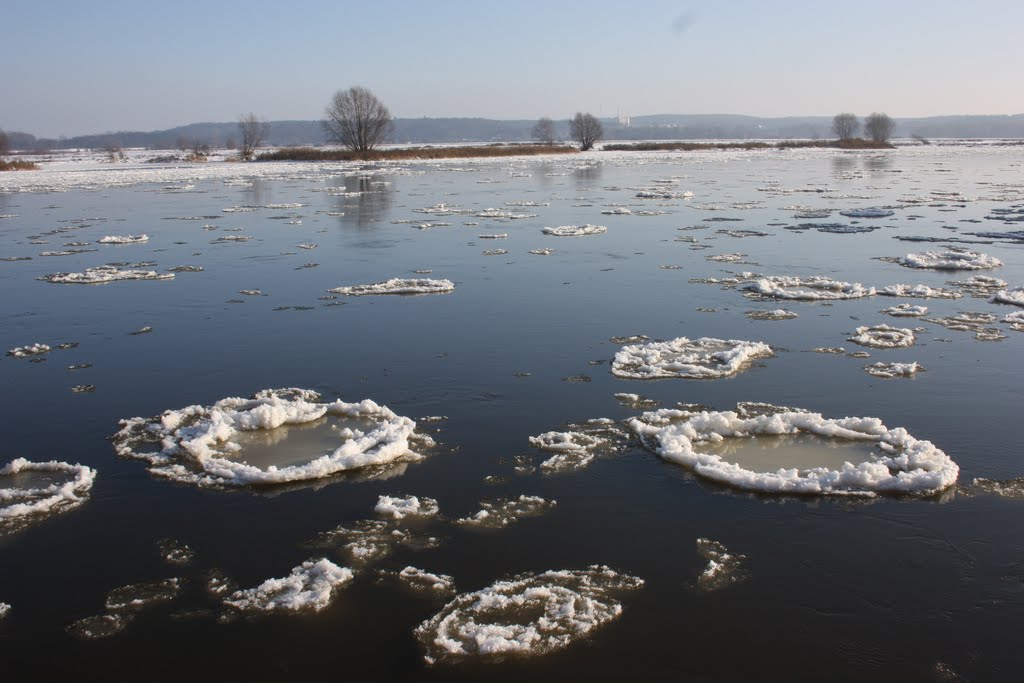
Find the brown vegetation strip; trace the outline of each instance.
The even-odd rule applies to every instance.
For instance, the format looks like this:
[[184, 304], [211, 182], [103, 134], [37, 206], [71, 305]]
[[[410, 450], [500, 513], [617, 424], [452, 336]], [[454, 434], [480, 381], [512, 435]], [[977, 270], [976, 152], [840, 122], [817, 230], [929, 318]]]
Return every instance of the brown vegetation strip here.
[[495, 144], [492, 145], [449, 147], [417, 147], [375, 150], [365, 154], [360, 154], [347, 150], [334, 150], [309, 147], [294, 147], [261, 154], [257, 157], [257, 161], [365, 161], [388, 160], [442, 159], [451, 158], [496, 157], [576, 153], [577, 149], [571, 146], [563, 145]]
[[852, 139], [850, 140], [818, 140], [784, 141], [773, 143], [759, 141], [726, 143], [674, 142], [645, 142], [630, 144], [610, 144], [603, 147], [604, 151], [685, 151], [728, 150], [741, 149], [745, 150], [813, 148], [864, 149], [892, 149], [893, 145], [886, 143], [878, 143], [863, 139]]
[[0, 160], [0, 171], [38, 170], [39, 168], [38, 164], [19, 160], [6, 161]]

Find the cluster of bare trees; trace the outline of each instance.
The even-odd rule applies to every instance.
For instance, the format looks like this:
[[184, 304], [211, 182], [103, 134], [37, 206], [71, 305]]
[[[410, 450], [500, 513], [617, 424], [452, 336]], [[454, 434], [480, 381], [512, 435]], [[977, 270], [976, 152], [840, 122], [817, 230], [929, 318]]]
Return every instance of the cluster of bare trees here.
[[[886, 144], [892, 135], [895, 125], [893, 119], [884, 113], [874, 112], [865, 119], [863, 126], [865, 133], [872, 142], [879, 144]], [[833, 119], [832, 128], [833, 133], [842, 141], [847, 141], [855, 139], [861, 127], [861, 122], [855, 114], [845, 112], [836, 115]]]
[[241, 139], [241, 143], [238, 149], [239, 157], [243, 160], [251, 160], [255, 154], [255, 150], [265, 143], [270, 131], [269, 124], [262, 118], [251, 112], [240, 116], [238, 122]]
[[[602, 138], [604, 134], [603, 127], [599, 120], [591, 114], [587, 113], [577, 112], [573, 118], [569, 120], [569, 134], [571, 139], [580, 144], [582, 151], [587, 151], [593, 148], [594, 144]], [[543, 144], [551, 145], [558, 141], [554, 122], [549, 117], [542, 117], [536, 123], [532, 130], [532, 135], [535, 140]]]

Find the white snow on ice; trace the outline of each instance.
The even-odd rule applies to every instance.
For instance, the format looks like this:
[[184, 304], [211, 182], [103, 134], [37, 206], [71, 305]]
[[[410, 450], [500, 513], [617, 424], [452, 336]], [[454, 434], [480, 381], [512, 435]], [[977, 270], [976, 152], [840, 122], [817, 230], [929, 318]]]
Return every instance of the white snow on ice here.
[[416, 279], [407, 279], [393, 278], [388, 280], [372, 284], [349, 286], [341, 286], [327, 290], [327, 292], [349, 296], [380, 295], [404, 295], [444, 293], [453, 291], [455, 287], [454, 283], [446, 279], [439, 280], [426, 278]]
[[681, 378], [696, 379], [714, 379], [736, 374], [754, 360], [774, 356], [771, 347], [761, 342], [707, 338], [691, 340], [684, 336], [668, 341], [624, 346], [616, 353], [612, 363], [612, 373], [619, 377], [633, 379]]
[[294, 568], [289, 575], [283, 578], [270, 578], [254, 588], [236, 591], [224, 600], [225, 604], [238, 610], [261, 612], [288, 611], [293, 612], [305, 610], [320, 611], [329, 605], [336, 589], [351, 581], [354, 575], [351, 569], [339, 566], [325, 558], [309, 560]]

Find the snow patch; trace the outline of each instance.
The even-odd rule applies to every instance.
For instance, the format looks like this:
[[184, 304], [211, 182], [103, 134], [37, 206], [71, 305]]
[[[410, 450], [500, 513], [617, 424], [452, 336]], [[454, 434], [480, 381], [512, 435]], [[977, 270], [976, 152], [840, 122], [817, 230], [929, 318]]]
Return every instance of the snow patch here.
[[287, 577], [268, 579], [255, 588], [236, 591], [223, 601], [226, 605], [242, 611], [263, 612], [285, 611], [294, 612], [306, 610], [321, 611], [329, 605], [336, 589], [351, 581], [354, 575], [351, 569], [339, 566], [325, 558], [309, 560], [294, 568]]
[[736, 374], [756, 359], [774, 356], [772, 349], [766, 343], [710, 338], [691, 339], [680, 337], [669, 341], [625, 346], [615, 354], [612, 364], [612, 374], [619, 377], [633, 379], [679, 378], [698, 379], [714, 379]]

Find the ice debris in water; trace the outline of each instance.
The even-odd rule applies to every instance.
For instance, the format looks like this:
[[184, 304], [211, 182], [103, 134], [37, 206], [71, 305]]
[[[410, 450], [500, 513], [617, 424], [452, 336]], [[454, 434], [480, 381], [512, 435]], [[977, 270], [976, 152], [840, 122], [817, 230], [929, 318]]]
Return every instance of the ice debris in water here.
[[378, 514], [393, 519], [400, 520], [408, 516], [421, 517], [436, 516], [440, 510], [436, 500], [428, 497], [407, 496], [403, 497], [396, 497], [381, 495], [374, 509]]
[[980, 341], [999, 341], [1006, 338], [998, 328], [989, 326], [997, 322], [997, 316], [991, 313], [983, 312], [961, 312], [950, 316], [925, 318], [927, 322], [938, 324], [955, 331], [969, 331], [975, 333], [975, 338]]
[[1004, 264], [998, 259], [979, 252], [975, 252], [964, 249], [951, 248], [943, 251], [928, 251], [918, 254], [911, 253], [896, 259], [897, 264], [911, 268], [949, 270], [975, 270], [995, 268]]
[[928, 307], [903, 303], [882, 310], [879, 312], [895, 317], [920, 317], [928, 314]]
[[[697, 475], [744, 490], [783, 494], [874, 496], [880, 493], [929, 494], [944, 490], [956, 482], [960, 469], [951, 458], [929, 441], [916, 439], [903, 428], [888, 429], [879, 418], [865, 417], [826, 418], [817, 413], [792, 411], [744, 417], [733, 411], [697, 411], [662, 409], [632, 419], [629, 423], [645, 447], [666, 460], [692, 469]], [[755, 472], [713, 453], [701, 452], [702, 447], [727, 440], [786, 435], [810, 434], [827, 439], [857, 441], [876, 444], [878, 452], [871, 460], [854, 464], [846, 461], [841, 467], [781, 468], [774, 472]]]
[[378, 295], [399, 295], [422, 294], [445, 293], [453, 291], [455, 287], [454, 283], [446, 279], [431, 279], [427, 278], [413, 279], [393, 278], [385, 281], [371, 284], [350, 286], [342, 286], [327, 290], [327, 292], [349, 296]]
[[893, 216], [895, 212], [888, 209], [873, 207], [868, 208], [862, 208], [839, 211], [840, 215], [856, 218], [880, 218]]
[[554, 249], [546, 248], [541, 248], [539, 249], [534, 249], [528, 250], [528, 253], [536, 255], [543, 255], [545, 256], [553, 254], [555, 251]]
[[115, 236], [115, 235], [105, 236], [96, 241], [101, 244], [113, 244], [117, 245], [143, 243], [149, 241], [149, 236], [145, 234], [138, 235]]
[[1007, 324], [1014, 330], [1024, 332], [1024, 311], [1016, 311], [1006, 315], [1002, 320], [1002, 322]]
[[739, 372], [755, 359], [766, 358], [774, 355], [770, 345], [760, 342], [706, 338], [691, 340], [684, 336], [669, 341], [625, 346], [615, 354], [612, 364], [612, 372], [615, 376], [632, 379], [678, 378], [699, 379], [713, 379], [725, 377]]
[[418, 539], [406, 530], [397, 528], [396, 522], [388, 520], [360, 520], [348, 526], [341, 526], [319, 535], [312, 545], [317, 548], [325, 548], [340, 547], [352, 563], [362, 565], [374, 562], [388, 555], [396, 544], [401, 544], [409, 546], [428, 547], [436, 546], [437, 538]]
[[876, 377], [884, 378], [911, 377], [920, 371], [924, 371], [924, 367], [916, 362], [905, 363], [893, 362], [878, 362], [864, 366], [864, 370], [869, 374]]
[[84, 272], [59, 272], [38, 277], [37, 279], [51, 283], [66, 284], [101, 284], [111, 282], [129, 280], [170, 280], [175, 278], [175, 273], [160, 273], [151, 270], [131, 269], [120, 269], [115, 266], [99, 266], [91, 268], [86, 268]]
[[916, 340], [913, 330], [906, 328], [899, 328], [883, 324], [871, 326], [862, 326], [855, 329], [854, 336], [849, 338], [848, 340], [863, 346], [875, 348], [904, 348], [912, 346]]
[[158, 540], [158, 546], [159, 552], [163, 560], [170, 564], [180, 566], [190, 564], [195, 557], [195, 552], [186, 544], [176, 539], [168, 538]]
[[574, 226], [570, 225], [554, 227], [544, 227], [541, 231], [545, 234], [556, 236], [581, 236], [601, 234], [607, 232], [607, 227], [589, 224]]
[[957, 291], [941, 288], [934, 288], [921, 284], [914, 285], [904, 284], [897, 284], [888, 286], [878, 290], [878, 294], [885, 296], [899, 297], [904, 298], [925, 298], [948, 299], [957, 299], [962, 298], [962, 294]]
[[454, 578], [449, 575], [432, 573], [412, 566], [407, 566], [398, 572], [381, 572], [384, 576], [392, 575], [399, 579], [405, 586], [414, 591], [440, 597], [449, 597], [455, 594], [455, 585]]
[[972, 482], [972, 487], [977, 491], [988, 494], [1002, 497], [1019, 499], [1024, 498], [1024, 478], [1017, 478], [1006, 480], [995, 480], [987, 478], [975, 478]]
[[995, 293], [992, 299], [992, 303], [1000, 303], [1020, 306], [1024, 307], [1024, 286], [999, 291]]
[[21, 347], [15, 347], [7, 351], [7, 355], [16, 358], [23, 358], [42, 355], [51, 351], [51, 346], [40, 343], [34, 343]]
[[468, 517], [455, 520], [456, 524], [471, 527], [500, 528], [508, 526], [524, 517], [539, 516], [556, 506], [557, 502], [537, 496], [521, 495], [517, 498], [501, 499], [481, 502], [481, 510]]
[[697, 586], [699, 590], [706, 592], [717, 590], [739, 582], [748, 577], [742, 566], [747, 556], [729, 553], [725, 546], [719, 542], [704, 538], [698, 538], [696, 542], [698, 553], [708, 561], [707, 566], [697, 579]]
[[873, 295], [877, 292], [874, 287], [865, 288], [861, 283], [842, 282], [819, 276], [803, 278], [792, 276], [777, 276], [760, 278], [741, 287], [755, 297], [761, 297], [792, 300], [839, 300], [860, 298]]
[[[87, 500], [97, 472], [88, 466], [57, 461], [33, 462], [23, 458], [18, 458], [0, 468], [0, 527], [19, 526], [35, 515], [63, 512], [79, 506]], [[23, 484], [10, 485], [10, 480], [22, 475], [30, 478]], [[38, 476], [38, 481], [31, 481]]]
[[636, 410], [645, 410], [657, 407], [662, 403], [658, 400], [645, 397], [635, 393], [620, 392], [613, 395], [622, 406]]
[[172, 601], [179, 595], [181, 588], [181, 580], [177, 578], [167, 579], [127, 585], [114, 589], [108, 593], [105, 603], [106, 611], [101, 614], [79, 619], [67, 627], [68, 633], [75, 637], [86, 640], [94, 640], [111, 637], [123, 631], [139, 611], [151, 606]]
[[459, 595], [437, 614], [417, 627], [415, 634], [425, 651], [424, 656], [428, 663], [468, 657], [488, 657], [541, 655], [560, 650], [585, 637], [597, 628], [621, 615], [623, 607], [614, 596], [625, 591], [640, 589], [644, 582], [641, 578], [617, 572], [605, 566], [594, 565], [582, 570], [551, 570], [539, 574], [525, 573], [495, 583], [483, 589]]
[[[429, 436], [414, 433], [416, 423], [368, 399], [355, 404], [338, 400], [325, 404], [316, 392], [304, 389], [264, 389], [250, 398], [224, 398], [210, 407], [195, 405], [178, 410], [169, 410], [154, 418], [137, 417], [121, 421], [121, 430], [111, 438], [119, 455], [146, 461], [152, 474], [201, 486], [232, 486], [265, 485], [317, 479], [353, 470], [422, 459], [413, 449], [413, 443], [427, 447], [433, 444]], [[235, 441], [242, 433], [311, 423], [326, 416], [346, 418], [358, 424], [336, 431], [340, 442], [335, 450], [321, 454], [313, 453], [306, 464], [260, 468], [244, 462], [244, 449]]]
[[976, 297], [982, 298], [990, 296], [1007, 287], [1007, 282], [995, 277], [980, 275], [975, 275], [965, 280], [959, 281], [949, 281], [947, 284], [961, 288]]
[[264, 612], [287, 611], [293, 612], [305, 610], [320, 611], [329, 605], [336, 589], [351, 581], [354, 575], [351, 569], [339, 566], [325, 558], [309, 560], [291, 570], [290, 574], [283, 578], [270, 578], [254, 588], [236, 591], [223, 601], [227, 606], [243, 611]]
[[4, 619], [10, 612], [12, 608], [10, 604], [2, 602], [0, 602], [0, 620]]
[[597, 454], [604, 452], [614, 452], [627, 435], [624, 431], [609, 419], [595, 419], [582, 424], [569, 425], [568, 431], [551, 431], [529, 437], [530, 445], [540, 450], [554, 454], [539, 465], [545, 474], [582, 469], [591, 463]]
[[750, 319], [762, 321], [775, 321], [795, 319], [799, 317], [797, 313], [783, 309], [777, 309], [765, 311], [760, 310], [756, 311], [748, 311], [744, 314]]

